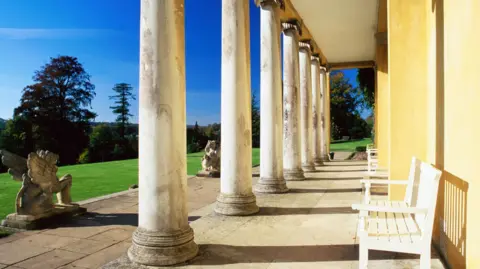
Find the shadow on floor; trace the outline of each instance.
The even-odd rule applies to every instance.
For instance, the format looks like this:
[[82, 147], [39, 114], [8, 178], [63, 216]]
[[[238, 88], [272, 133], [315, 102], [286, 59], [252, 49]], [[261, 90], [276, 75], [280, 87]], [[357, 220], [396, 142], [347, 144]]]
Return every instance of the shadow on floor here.
[[[350, 261], [358, 261], [358, 245], [313, 245], [291, 246], [236, 246], [216, 244], [206, 244], [200, 246], [199, 256], [190, 261], [189, 264], [204, 265], [223, 265], [239, 263], [295, 262]], [[419, 255], [395, 253], [391, 252], [375, 251], [371, 250], [369, 254], [369, 260], [411, 259], [419, 259]], [[439, 255], [432, 249], [432, 258], [437, 259]]]
[[358, 192], [362, 192], [362, 188], [355, 188], [335, 189], [304, 189], [290, 188], [289, 191], [291, 193], [341, 193]]
[[296, 208], [274, 207], [260, 207], [260, 211], [254, 216], [267, 216], [290, 215], [302, 215], [325, 214], [356, 214], [359, 212], [356, 210], [354, 210], [350, 207], [333, 207], [311, 208]]
[[314, 180], [321, 181], [327, 181], [344, 180], [360, 180], [364, 178], [360, 177], [324, 177], [326, 178], [318, 177], [309, 177], [304, 180], [306, 181], [316, 181]]
[[337, 173], [354, 172], [365, 172], [367, 171], [366, 167], [365, 169], [361, 169], [343, 170], [320, 170], [305, 172], [303, 173], [333, 173], [331, 172]]
[[[125, 213], [105, 214], [93, 212], [88, 212], [80, 216], [75, 217], [66, 221], [62, 223], [58, 223], [54, 228], [63, 227], [77, 227], [100, 226], [118, 225], [133, 226], [138, 226], [138, 214], [129, 213]], [[199, 216], [189, 216], [187, 221], [192, 222], [202, 217]]]

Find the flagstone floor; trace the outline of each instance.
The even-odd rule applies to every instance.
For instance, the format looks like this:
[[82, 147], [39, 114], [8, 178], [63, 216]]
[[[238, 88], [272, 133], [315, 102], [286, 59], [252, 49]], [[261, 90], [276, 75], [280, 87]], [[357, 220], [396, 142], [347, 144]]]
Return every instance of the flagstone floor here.
[[[285, 268], [358, 268], [358, 245], [355, 237], [358, 213], [351, 210], [350, 205], [361, 201], [361, 187], [359, 181], [365, 169], [366, 162], [335, 161], [318, 167], [316, 172], [307, 174], [307, 180], [298, 182], [287, 182], [291, 192], [280, 195], [257, 195], [257, 202], [261, 209], [257, 215], [246, 217], [228, 217], [216, 215], [213, 211], [214, 202], [219, 191], [219, 179], [193, 177], [188, 180], [190, 223], [195, 232], [195, 240], [200, 248], [199, 256], [190, 261], [173, 268], [266, 268], [270, 269]], [[50, 229], [18, 233], [0, 240], [0, 268], [80, 268], [148, 268], [134, 266], [128, 263], [125, 253], [131, 242], [131, 235], [137, 224], [138, 192], [133, 190], [102, 199], [86, 201], [84, 205], [90, 211], [83, 216], [75, 218], [69, 223], [59, 225]], [[370, 268], [419, 268], [419, 256], [375, 251], [370, 251]], [[432, 250], [432, 268], [444, 268], [436, 252]], [[254, 171], [254, 183], [258, 177], [258, 166]]]

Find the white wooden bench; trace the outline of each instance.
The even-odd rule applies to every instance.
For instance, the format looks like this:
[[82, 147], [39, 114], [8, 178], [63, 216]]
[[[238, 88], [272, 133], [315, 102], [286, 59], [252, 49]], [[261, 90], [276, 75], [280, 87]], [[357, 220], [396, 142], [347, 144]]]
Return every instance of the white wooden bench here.
[[438, 188], [441, 172], [430, 165], [422, 162], [420, 166], [419, 183], [417, 188], [413, 188], [413, 195], [411, 204], [408, 204], [404, 201], [370, 201], [369, 204], [353, 204], [351, 209], [360, 210], [360, 218], [358, 234], [360, 240], [359, 255], [359, 268], [367, 268], [368, 262], [368, 254], [369, 250], [377, 250], [407, 253], [420, 254], [420, 265], [422, 269], [430, 268], [431, 258], [430, 251], [435, 210], [437, 199]]
[[369, 144], [366, 146], [367, 160], [367, 166], [368, 164], [367, 174], [375, 173], [378, 167], [378, 149], [375, 149], [373, 144]]
[[404, 198], [404, 202], [408, 205], [410, 205], [412, 201], [414, 193], [414, 189], [418, 188], [418, 184], [420, 176], [420, 166], [422, 162], [414, 156], [412, 158], [409, 172], [409, 176], [407, 180], [391, 180], [371, 179], [367, 179], [361, 180], [365, 190], [364, 201], [365, 204], [369, 204], [371, 197], [371, 189], [372, 185], [406, 185], [406, 190]]

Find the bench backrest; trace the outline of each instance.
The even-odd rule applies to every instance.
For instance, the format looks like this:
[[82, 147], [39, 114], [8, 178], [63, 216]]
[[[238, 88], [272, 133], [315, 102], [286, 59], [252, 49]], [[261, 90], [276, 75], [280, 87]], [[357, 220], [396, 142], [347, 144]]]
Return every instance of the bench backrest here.
[[418, 185], [418, 194], [411, 206], [422, 208], [427, 208], [428, 210], [426, 214], [415, 214], [415, 220], [422, 232], [422, 240], [429, 244], [431, 240], [434, 220], [435, 214], [435, 209], [437, 201], [439, 183], [442, 172], [429, 164], [422, 162], [420, 166], [420, 181]]
[[412, 158], [410, 167], [408, 180], [409, 182], [407, 186], [404, 198], [404, 202], [409, 205], [412, 206], [412, 202], [417, 200], [418, 194], [418, 190], [420, 179], [420, 171], [421, 171], [420, 167], [422, 163], [420, 159], [419, 159], [414, 156]]

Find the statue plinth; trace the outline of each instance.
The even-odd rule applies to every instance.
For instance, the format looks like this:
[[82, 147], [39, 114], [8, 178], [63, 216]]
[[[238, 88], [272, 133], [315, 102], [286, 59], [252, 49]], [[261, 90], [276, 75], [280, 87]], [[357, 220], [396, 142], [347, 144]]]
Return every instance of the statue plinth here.
[[220, 171], [208, 171], [203, 170], [199, 171], [196, 175], [198, 177], [207, 177], [216, 178], [220, 178]]
[[76, 215], [82, 214], [86, 212], [86, 208], [81, 207], [77, 204], [73, 204], [65, 205], [55, 204], [52, 210], [38, 215], [23, 215], [15, 213], [10, 214], [1, 222], [1, 226], [6, 227], [18, 229], [29, 230], [34, 230], [49, 227], [63, 221], [67, 220]]

